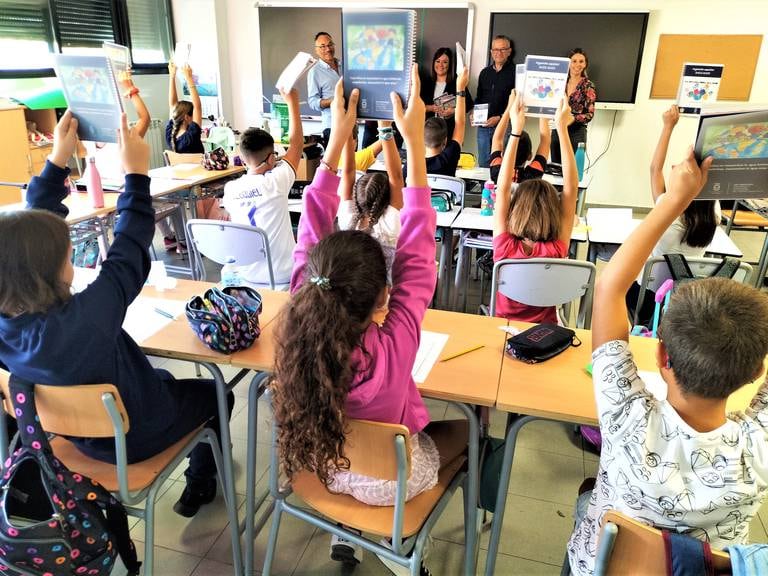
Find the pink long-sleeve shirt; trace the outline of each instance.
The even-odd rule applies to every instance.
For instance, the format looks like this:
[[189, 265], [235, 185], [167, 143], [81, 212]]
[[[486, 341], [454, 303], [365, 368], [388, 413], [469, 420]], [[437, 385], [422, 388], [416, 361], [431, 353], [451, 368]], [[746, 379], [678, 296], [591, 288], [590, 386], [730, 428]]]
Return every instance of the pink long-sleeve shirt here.
[[[434, 262], [436, 214], [431, 205], [429, 188], [415, 188], [407, 187], [403, 189], [405, 207], [400, 211], [401, 231], [392, 271], [393, 286], [390, 296], [388, 314], [382, 327], [372, 323], [363, 334], [361, 345], [353, 351], [350, 359], [353, 370], [353, 377], [347, 398], [346, 415], [351, 418], [403, 424], [414, 434], [421, 431], [429, 421], [429, 415], [412, 377], [411, 372], [419, 345], [421, 323], [435, 289], [436, 271]], [[339, 200], [337, 193], [339, 178], [325, 170], [317, 170], [313, 183], [304, 190], [304, 209], [299, 226], [290, 291], [295, 292], [305, 280], [305, 269], [308, 253], [322, 238], [334, 232], [334, 219], [338, 210]]]

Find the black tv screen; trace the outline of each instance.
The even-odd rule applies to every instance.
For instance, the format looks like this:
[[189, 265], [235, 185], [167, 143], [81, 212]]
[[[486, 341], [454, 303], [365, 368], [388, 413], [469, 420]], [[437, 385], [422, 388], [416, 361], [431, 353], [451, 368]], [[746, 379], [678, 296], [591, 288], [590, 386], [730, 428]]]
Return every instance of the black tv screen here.
[[556, 13], [515, 12], [515, 13], [492, 13], [489, 46], [494, 36], [501, 34], [509, 36], [514, 44], [514, 63], [524, 63], [526, 55], [567, 56], [571, 49], [578, 47], [583, 49], [589, 60], [588, 74], [595, 84], [598, 103], [633, 104], [635, 99], [649, 13], [590, 13], [586, 12]]

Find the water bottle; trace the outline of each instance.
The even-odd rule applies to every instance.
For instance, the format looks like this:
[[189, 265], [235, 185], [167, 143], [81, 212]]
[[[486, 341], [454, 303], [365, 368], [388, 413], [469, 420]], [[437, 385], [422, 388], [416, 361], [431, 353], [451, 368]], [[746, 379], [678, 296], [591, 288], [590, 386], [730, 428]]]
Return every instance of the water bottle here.
[[496, 184], [491, 181], [487, 181], [486, 186], [490, 192], [489, 207], [492, 214], [495, 210], [496, 190]]
[[486, 182], [483, 187], [481, 199], [481, 207], [480, 214], [484, 216], [489, 216], [493, 214], [492, 201], [491, 194], [492, 192], [489, 183], [492, 187], [492, 182]]
[[95, 157], [89, 157], [85, 175], [86, 185], [87, 191], [93, 208], [104, 208], [104, 194], [100, 175], [95, 162]]
[[236, 259], [232, 256], [228, 256], [224, 265], [221, 270], [221, 281], [222, 287], [239, 286], [241, 285], [240, 275], [238, 271], [238, 267], [236, 265]]
[[585, 142], [580, 142], [575, 153], [575, 159], [578, 175], [579, 182], [583, 178], [585, 159]]

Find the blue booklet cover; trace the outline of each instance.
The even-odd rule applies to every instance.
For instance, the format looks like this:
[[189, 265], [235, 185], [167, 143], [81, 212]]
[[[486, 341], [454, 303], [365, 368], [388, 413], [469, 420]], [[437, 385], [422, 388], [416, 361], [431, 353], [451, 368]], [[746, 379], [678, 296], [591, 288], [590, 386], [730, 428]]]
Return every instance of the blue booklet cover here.
[[346, 99], [353, 88], [359, 88], [358, 119], [394, 119], [390, 95], [392, 91], [399, 94], [405, 106], [409, 96], [410, 72], [415, 56], [415, 36], [416, 10], [346, 10], [342, 10], [342, 31], [343, 51], [342, 66]]
[[697, 161], [701, 161], [709, 156], [713, 157], [707, 181], [697, 199], [727, 199], [768, 198], [768, 110], [746, 112], [726, 113], [703, 113], [700, 117], [698, 132], [694, 150]]
[[78, 135], [81, 140], [101, 142], [116, 142], [120, 124], [120, 116], [123, 111], [122, 103], [113, 68], [107, 56], [83, 56], [64, 54], [55, 54], [55, 62], [56, 74], [61, 82], [64, 94], [69, 108], [78, 120]]

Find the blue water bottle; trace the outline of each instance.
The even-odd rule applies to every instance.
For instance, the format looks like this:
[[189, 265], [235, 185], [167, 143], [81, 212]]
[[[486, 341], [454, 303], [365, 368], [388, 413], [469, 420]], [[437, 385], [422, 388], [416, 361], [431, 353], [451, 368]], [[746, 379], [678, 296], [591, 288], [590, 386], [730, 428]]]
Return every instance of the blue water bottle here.
[[580, 142], [575, 153], [575, 159], [578, 175], [579, 182], [583, 177], [584, 172], [585, 158], [585, 142]]
[[492, 182], [486, 182], [483, 188], [481, 198], [481, 207], [480, 214], [484, 216], [489, 216], [493, 214], [492, 199], [491, 195], [492, 193], [491, 186], [493, 185]]

